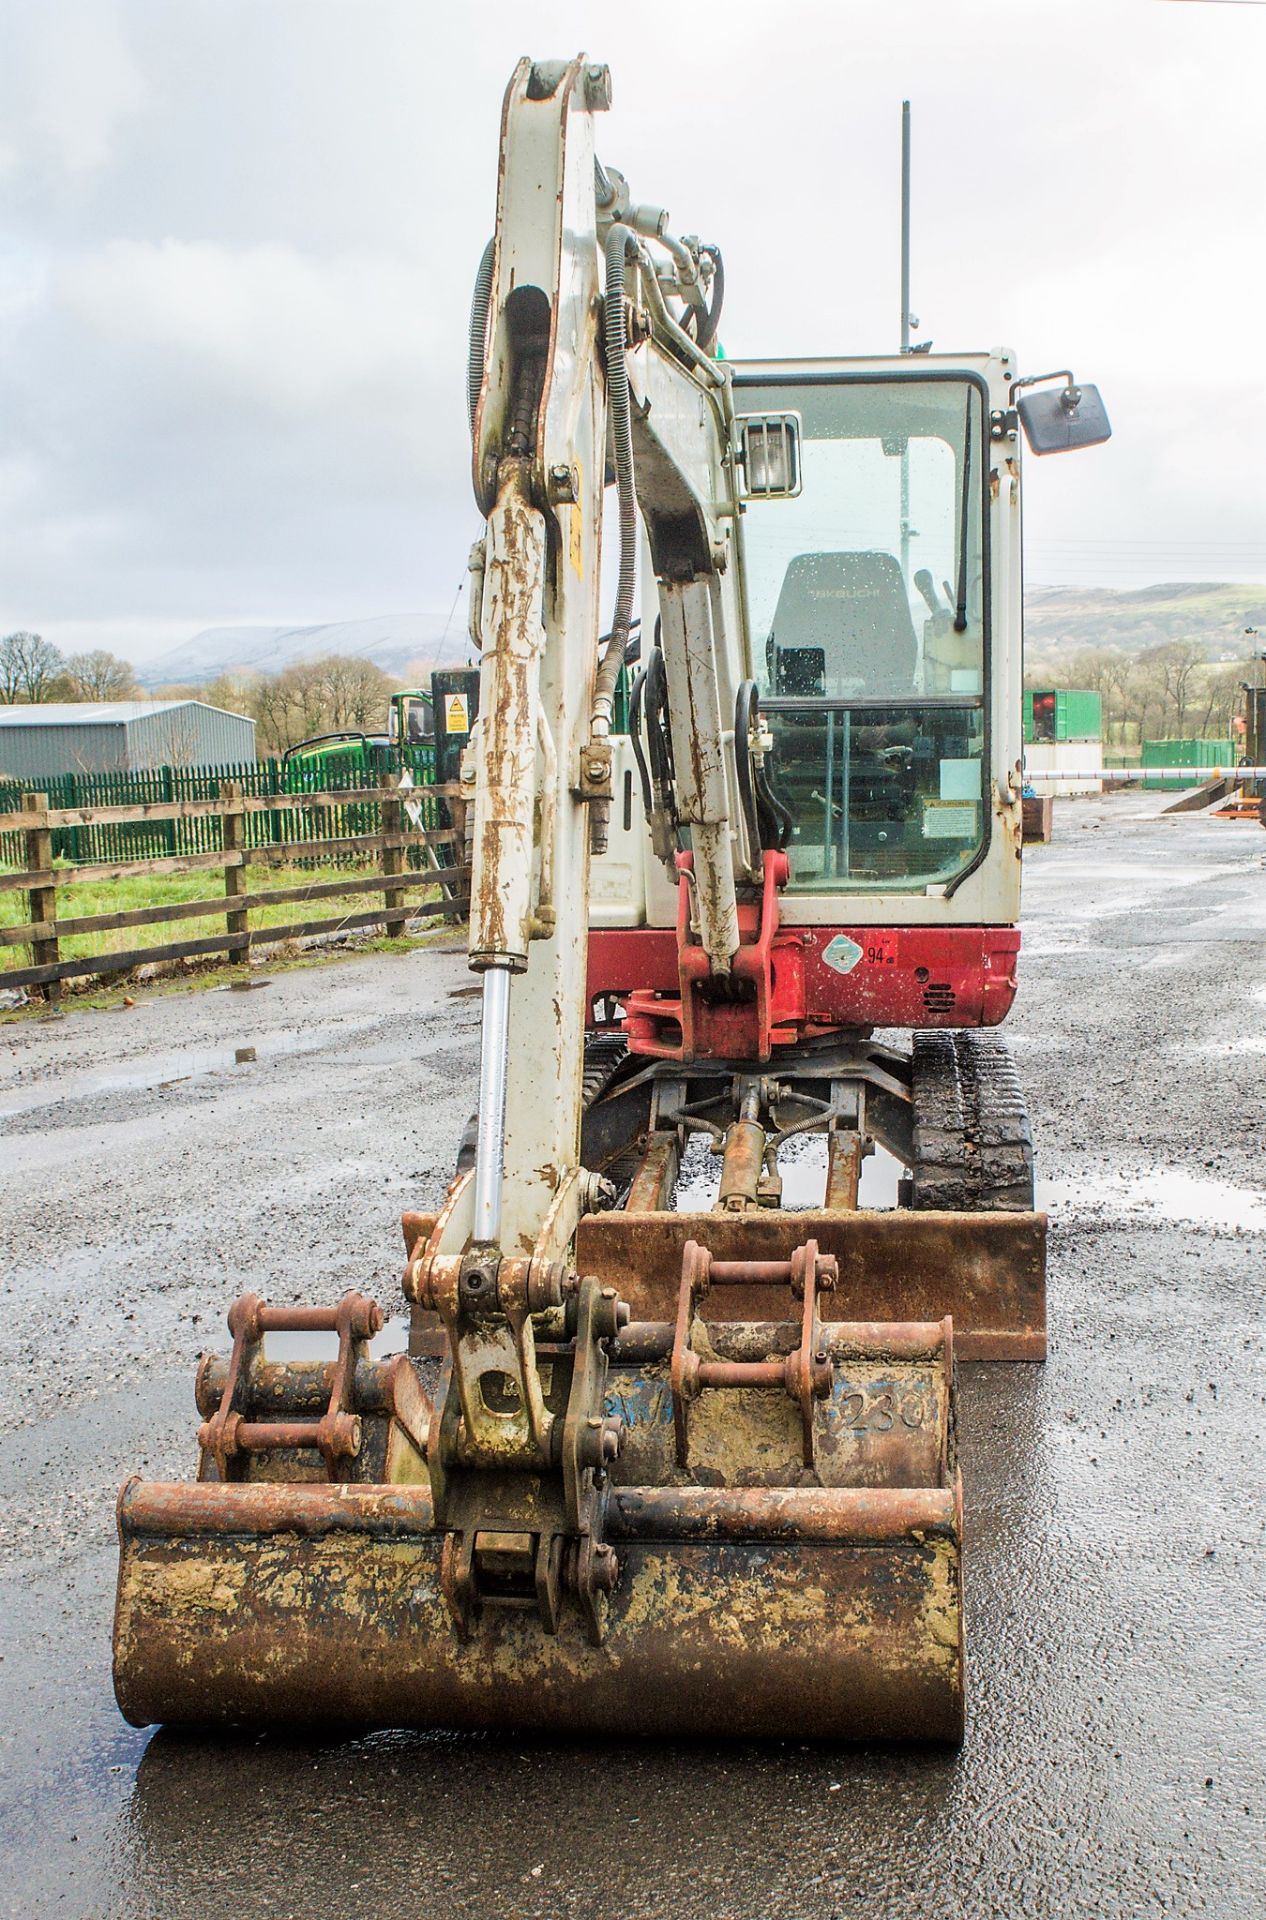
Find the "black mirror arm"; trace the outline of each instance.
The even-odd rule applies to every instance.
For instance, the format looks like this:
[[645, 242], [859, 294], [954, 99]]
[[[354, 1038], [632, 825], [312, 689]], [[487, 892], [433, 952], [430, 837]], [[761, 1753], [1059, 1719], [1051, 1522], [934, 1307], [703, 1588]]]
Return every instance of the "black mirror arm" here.
[[1040, 375], [1020, 378], [1012, 383], [1009, 390], [1009, 405], [1014, 406], [1017, 391], [1058, 379], [1064, 380], [1068, 388], [1079, 393], [1072, 370], [1068, 369], [1062, 369]]

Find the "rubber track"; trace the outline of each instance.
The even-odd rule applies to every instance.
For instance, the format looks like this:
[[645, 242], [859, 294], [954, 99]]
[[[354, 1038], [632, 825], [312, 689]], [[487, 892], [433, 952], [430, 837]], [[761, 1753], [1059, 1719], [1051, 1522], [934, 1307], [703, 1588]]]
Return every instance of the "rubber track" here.
[[622, 1034], [596, 1034], [587, 1037], [585, 1044], [582, 1089], [582, 1106], [587, 1110], [600, 1097], [626, 1055], [626, 1042]]
[[916, 1208], [961, 1211], [1030, 1210], [1034, 1203], [1033, 1151], [1030, 1124], [1011, 1052], [1000, 1035], [975, 1030], [918, 1032], [913, 1038], [914, 1155], [911, 1204]]

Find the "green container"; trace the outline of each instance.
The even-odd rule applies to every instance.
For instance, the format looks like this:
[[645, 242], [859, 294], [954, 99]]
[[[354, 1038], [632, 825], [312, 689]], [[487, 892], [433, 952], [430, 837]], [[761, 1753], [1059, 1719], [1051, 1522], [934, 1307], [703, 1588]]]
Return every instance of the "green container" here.
[[1229, 770], [1236, 765], [1237, 753], [1230, 740], [1181, 739], [1175, 740], [1143, 741], [1141, 751], [1141, 767], [1190, 768], [1193, 776], [1188, 779], [1179, 775], [1172, 778], [1144, 777], [1143, 788], [1150, 791], [1179, 791], [1199, 784], [1218, 770]]
[[1099, 693], [1088, 690], [1066, 689], [1040, 689], [1025, 692], [1023, 714], [1025, 744], [1098, 741], [1102, 736], [1102, 699]]

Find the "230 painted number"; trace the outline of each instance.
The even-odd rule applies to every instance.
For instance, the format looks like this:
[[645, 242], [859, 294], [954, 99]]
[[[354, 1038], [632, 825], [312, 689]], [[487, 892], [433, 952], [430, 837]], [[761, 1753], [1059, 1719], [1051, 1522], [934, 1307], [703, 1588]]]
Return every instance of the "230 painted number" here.
[[929, 1410], [925, 1396], [916, 1392], [908, 1392], [899, 1396], [888, 1390], [868, 1394], [860, 1391], [847, 1392], [842, 1399], [842, 1412], [845, 1426], [852, 1432], [889, 1432], [898, 1421], [909, 1428], [917, 1428], [925, 1424]]

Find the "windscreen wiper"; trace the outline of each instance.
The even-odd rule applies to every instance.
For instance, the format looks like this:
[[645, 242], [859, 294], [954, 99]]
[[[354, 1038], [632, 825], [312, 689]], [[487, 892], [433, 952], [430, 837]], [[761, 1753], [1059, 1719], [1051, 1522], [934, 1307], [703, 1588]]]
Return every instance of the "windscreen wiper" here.
[[953, 624], [955, 632], [962, 633], [967, 628], [968, 558], [971, 452], [972, 395], [969, 389], [966, 407], [960, 511], [959, 546], [954, 619]]

